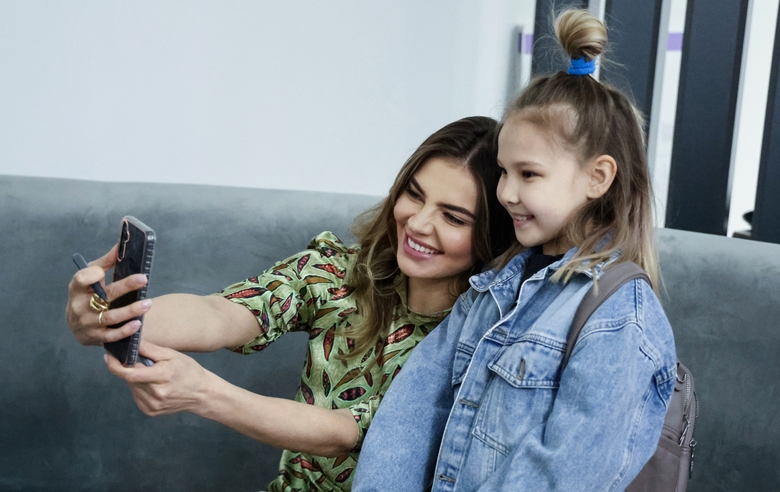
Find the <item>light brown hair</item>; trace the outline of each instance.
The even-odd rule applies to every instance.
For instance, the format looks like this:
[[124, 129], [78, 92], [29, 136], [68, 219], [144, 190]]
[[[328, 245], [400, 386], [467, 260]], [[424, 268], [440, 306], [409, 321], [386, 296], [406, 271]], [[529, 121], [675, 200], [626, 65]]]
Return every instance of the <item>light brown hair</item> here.
[[[564, 72], [534, 78], [509, 106], [502, 120], [502, 125], [512, 121], [527, 121], [550, 133], [552, 137], [576, 155], [583, 166], [598, 156], [609, 155], [617, 162], [617, 172], [613, 183], [604, 195], [587, 203], [570, 219], [561, 235], [578, 247], [578, 251], [551, 279], [567, 282], [576, 271], [582, 271], [608, 259], [617, 250], [622, 251], [618, 262], [634, 261], [646, 271], [656, 287], [658, 279], [658, 268], [653, 235], [651, 184], [646, 154], [646, 143], [643, 118], [638, 110], [625, 94], [608, 84], [599, 82], [590, 75], [571, 75]], [[607, 30], [588, 10], [570, 10], [558, 14], [555, 23], [556, 37], [571, 59], [584, 57], [589, 61], [601, 56], [607, 44]], [[501, 259], [504, 264], [521, 249], [520, 244]]]
[[347, 283], [354, 288], [360, 322], [346, 331], [345, 335], [355, 340], [353, 355], [361, 354], [387, 337], [394, 309], [400, 300], [395, 290], [394, 280], [400, 271], [397, 261], [397, 228], [393, 212], [396, 201], [406, 190], [413, 175], [432, 157], [441, 157], [460, 162], [470, 173], [477, 183], [478, 195], [472, 238], [472, 253], [475, 263], [472, 268], [464, 272], [451, 287], [451, 293], [456, 296], [468, 288], [468, 278], [509, 247], [514, 237], [511, 219], [495, 197], [500, 171], [496, 163], [495, 133], [498, 122], [488, 117], [467, 117], [447, 125], [427, 138], [405, 163], [396, 178], [386, 199], [357, 218], [352, 230], [359, 241], [360, 248], [356, 263], [347, 276]]

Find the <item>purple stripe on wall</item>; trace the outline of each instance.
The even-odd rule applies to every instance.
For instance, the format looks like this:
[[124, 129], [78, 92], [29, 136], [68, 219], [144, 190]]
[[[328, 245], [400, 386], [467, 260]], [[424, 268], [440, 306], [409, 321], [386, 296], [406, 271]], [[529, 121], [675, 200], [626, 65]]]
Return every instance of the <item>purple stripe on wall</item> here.
[[667, 47], [667, 51], [681, 51], [682, 49], [683, 33], [679, 32], [671, 32], [668, 34]]
[[532, 34], [525, 34], [523, 37], [523, 48], [521, 52], [525, 54], [532, 54], [533, 40], [534, 35]]

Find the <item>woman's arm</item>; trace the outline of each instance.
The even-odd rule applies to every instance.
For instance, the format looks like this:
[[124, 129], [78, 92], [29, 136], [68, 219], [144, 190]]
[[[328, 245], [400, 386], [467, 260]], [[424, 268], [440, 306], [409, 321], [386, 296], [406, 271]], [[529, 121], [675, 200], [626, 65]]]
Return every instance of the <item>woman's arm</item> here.
[[358, 437], [358, 427], [349, 409], [331, 410], [289, 400], [258, 395], [233, 385], [205, 369], [190, 357], [173, 350], [158, 346], [142, 340], [140, 348], [141, 355], [156, 361], [153, 367], [137, 366], [129, 368], [121, 365], [119, 361], [107, 355], [106, 360], [109, 370], [118, 377], [126, 381], [139, 408], [148, 415], [155, 416], [187, 411], [226, 425], [252, 438], [277, 447], [323, 456], [337, 456], [351, 450]]
[[[173, 294], [137, 302], [125, 307], [106, 311], [99, 322], [98, 313], [90, 309], [89, 302], [93, 293], [90, 284], [104, 280], [107, 271], [116, 263], [117, 246], [104, 256], [90, 263], [89, 267], [76, 273], [69, 285], [66, 312], [66, 320], [76, 339], [83, 345], [97, 345], [122, 339], [137, 331], [142, 324], [132, 318], [144, 315], [143, 338], [154, 343], [179, 350], [192, 351], [212, 351], [220, 348], [238, 346], [251, 340], [260, 334], [258, 323], [249, 310], [218, 296], [198, 296], [186, 294]], [[143, 287], [147, 282], [146, 275], [138, 274], [104, 286], [108, 299], [115, 299], [126, 293]], [[123, 323], [119, 329], [111, 329], [106, 326]]]

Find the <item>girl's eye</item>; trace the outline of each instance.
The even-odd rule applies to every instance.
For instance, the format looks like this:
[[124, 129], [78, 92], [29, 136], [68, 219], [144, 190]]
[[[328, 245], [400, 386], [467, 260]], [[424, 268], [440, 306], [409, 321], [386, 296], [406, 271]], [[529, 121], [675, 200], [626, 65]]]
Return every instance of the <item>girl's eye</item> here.
[[500, 171], [500, 172], [502, 175], [506, 175], [507, 173], [506, 169], [503, 167], [499, 167]]
[[538, 176], [538, 174], [532, 171], [525, 170], [523, 171], [522, 172], [522, 177], [526, 179], [532, 178], [536, 176]]
[[445, 213], [444, 216], [447, 221], [455, 225], [461, 226], [466, 225], [467, 225], [467, 222], [450, 213]]

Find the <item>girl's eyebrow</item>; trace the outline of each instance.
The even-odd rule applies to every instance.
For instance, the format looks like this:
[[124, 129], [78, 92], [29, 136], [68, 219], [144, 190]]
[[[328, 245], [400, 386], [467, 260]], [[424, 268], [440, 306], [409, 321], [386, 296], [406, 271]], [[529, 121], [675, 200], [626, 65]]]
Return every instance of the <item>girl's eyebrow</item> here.
[[[541, 163], [534, 161], [514, 161], [509, 164], [512, 166], [530, 166], [545, 167]], [[497, 163], [503, 167], [507, 167], [498, 159], [497, 158]]]
[[[442, 208], [461, 213], [475, 220], [476, 219], [476, 215], [468, 209], [455, 205], [447, 203], [439, 202], [436, 205]], [[413, 176], [410, 179], [410, 183], [421, 196], [425, 199], [425, 192]]]

